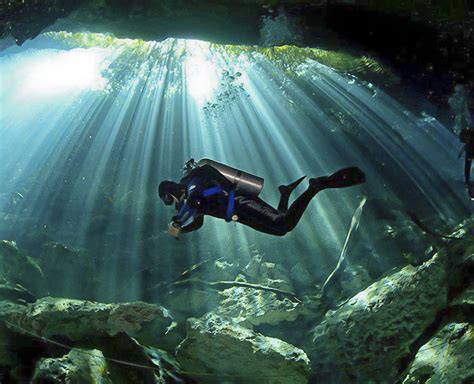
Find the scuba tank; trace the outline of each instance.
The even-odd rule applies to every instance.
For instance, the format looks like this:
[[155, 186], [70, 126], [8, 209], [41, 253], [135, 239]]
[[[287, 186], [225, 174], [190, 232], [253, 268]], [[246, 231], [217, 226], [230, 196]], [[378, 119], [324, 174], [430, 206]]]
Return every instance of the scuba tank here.
[[255, 196], [259, 195], [263, 187], [264, 179], [246, 172], [242, 171], [220, 163], [210, 159], [201, 159], [196, 165], [199, 167], [205, 165], [209, 165], [216, 169], [219, 172], [228, 180], [232, 183], [236, 191], [246, 195]]

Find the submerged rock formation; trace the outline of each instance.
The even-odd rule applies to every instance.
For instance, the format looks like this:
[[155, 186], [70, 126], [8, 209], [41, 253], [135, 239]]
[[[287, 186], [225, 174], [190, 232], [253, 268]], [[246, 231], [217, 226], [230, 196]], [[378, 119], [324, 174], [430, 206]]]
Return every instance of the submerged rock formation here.
[[26, 306], [15, 306], [11, 303], [10, 308], [4, 308], [1, 314], [9, 329], [20, 333], [24, 330], [35, 334], [39, 336], [48, 338], [56, 335], [60, 335], [74, 341], [92, 339], [96, 337], [113, 336], [123, 332], [140, 340], [144, 340], [151, 345], [159, 345], [165, 335], [173, 326], [173, 319], [167, 310], [162, 307], [142, 302], [115, 304], [106, 304], [77, 300], [46, 297]]
[[396, 378], [403, 358], [407, 356], [410, 347], [433, 321], [438, 311], [447, 305], [446, 265], [446, 254], [440, 253], [419, 267], [408, 266], [396, 273], [380, 280], [355, 296], [335, 311], [328, 313], [324, 321], [311, 331], [312, 341], [307, 347], [316, 374], [322, 381], [357, 382], [366, 382], [372, 380], [393, 382]]
[[231, 383], [307, 383], [309, 374], [309, 360], [303, 351], [281, 340], [264, 336], [230, 322], [214, 314], [209, 314], [200, 319], [189, 319], [187, 338], [177, 347], [177, 360], [186, 371], [198, 373], [196, 375], [190, 374], [203, 382], [225, 381]]
[[73, 350], [66, 355], [60, 358], [45, 358], [38, 361], [32, 381], [34, 383], [78, 383], [113, 384], [107, 372], [107, 364], [101, 351], [95, 350]]
[[241, 323], [242, 327], [247, 323], [253, 326], [257, 326], [261, 324], [266, 324], [275, 325], [283, 321], [293, 321], [304, 312], [302, 304], [292, 301], [288, 298], [279, 298], [276, 293], [251, 288], [239, 287], [234, 287], [224, 290], [221, 294], [223, 298], [219, 305], [215, 311], [219, 315], [226, 318], [232, 318], [235, 323]]
[[421, 347], [416, 355], [414, 360], [409, 369], [409, 373], [403, 382], [405, 384], [428, 383], [474, 383], [474, 325], [466, 323], [449, 323], [442, 329], [427, 343]]
[[0, 241], [0, 276], [5, 278], [14, 284], [19, 284], [33, 291], [39, 289], [43, 281], [44, 275], [38, 263], [32, 258], [26, 255], [18, 249], [15, 242], [7, 241]]
[[[298, 282], [298, 272], [306, 269], [300, 264], [285, 267], [277, 262], [267, 262], [259, 255], [254, 255], [247, 264], [213, 258], [190, 267], [178, 279], [158, 287], [169, 292], [164, 301], [170, 309], [182, 308], [176, 318], [160, 305], [139, 302], [110, 304], [62, 298], [44, 297], [36, 300], [35, 295], [19, 284], [23, 270], [36, 264], [10, 243], [0, 243], [0, 256], [16, 267], [3, 270], [12, 280], [4, 278], [0, 284], [0, 381], [63, 382], [86, 382], [119, 383], [209, 382], [248, 383], [338, 383], [403, 382], [407, 384], [426, 382], [469, 383], [474, 378], [473, 353], [474, 221], [468, 220], [449, 238], [432, 243], [438, 249], [430, 259], [392, 270], [348, 299], [343, 297], [358, 289], [351, 276], [340, 275], [341, 294], [335, 310], [329, 310], [321, 298], [321, 281], [303, 273], [304, 281]], [[186, 310], [186, 303], [198, 290], [214, 298], [205, 305]], [[289, 290], [297, 285], [302, 297]], [[43, 273], [42, 268], [32, 268], [33, 273]], [[421, 250], [423, 259], [431, 253]], [[366, 276], [365, 267], [357, 271]]]

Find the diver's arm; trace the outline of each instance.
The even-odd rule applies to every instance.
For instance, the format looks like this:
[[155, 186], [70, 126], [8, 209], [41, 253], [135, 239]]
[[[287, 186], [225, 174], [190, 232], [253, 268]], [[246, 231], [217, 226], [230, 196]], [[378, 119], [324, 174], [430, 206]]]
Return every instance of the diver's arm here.
[[188, 233], [197, 230], [202, 227], [204, 219], [204, 215], [201, 214], [194, 217], [193, 221], [189, 224], [180, 228], [183, 233]]

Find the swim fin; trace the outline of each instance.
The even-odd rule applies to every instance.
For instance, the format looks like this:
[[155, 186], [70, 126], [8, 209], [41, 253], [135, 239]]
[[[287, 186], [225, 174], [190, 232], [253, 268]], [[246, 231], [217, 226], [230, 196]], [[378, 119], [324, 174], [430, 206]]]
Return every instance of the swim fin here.
[[278, 211], [282, 212], [286, 212], [288, 210], [288, 206], [289, 198], [292, 192], [306, 177], [307, 176], [303, 176], [289, 185], [282, 185], [278, 187], [279, 190], [281, 195], [279, 204], [278, 205]]
[[303, 176], [292, 183], [287, 185], [282, 185], [278, 187], [279, 190], [282, 195], [287, 193], [290, 194], [306, 177], [307, 176]]
[[343, 188], [352, 186], [360, 184], [366, 181], [365, 173], [357, 167], [349, 167], [340, 170], [330, 175], [316, 178], [310, 178], [309, 183], [311, 188], [323, 189], [330, 188]]

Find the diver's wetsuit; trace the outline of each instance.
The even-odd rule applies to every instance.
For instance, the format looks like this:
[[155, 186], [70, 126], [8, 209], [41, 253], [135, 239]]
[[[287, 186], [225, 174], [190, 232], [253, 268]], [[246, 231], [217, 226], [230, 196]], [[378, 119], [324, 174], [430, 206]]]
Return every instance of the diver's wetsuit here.
[[[236, 193], [232, 213], [238, 217], [236, 221], [262, 232], [278, 236], [282, 236], [293, 229], [299, 221], [312, 198], [321, 190], [331, 187], [342, 187], [334, 184], [334, 180], [331, 176], [315, 179], [310, 185], [307, 190], [298, 197], [288, 209], [289, 194], [291, 190], [286, 193], [282, 193], [278, 210], [274, 208], [261, 199], [255, 196], [246, 196]], [[203, 214], [226, 219], [228, 212], [229, 193], [234, 186], [222, 174], [210, 165], [205, 165], [194, 169], [179, 182], [186, 190], [184, 196], [176, 206], [178, 211], [184, 203], [194, 208], [193, 221], [189, 224], [182, 226], [182, 232], [194, 231], [203, 225]], [[223, 191], [204, 198], [202, 196], [202, 190], [219, 185], [223, 187]], [[177, 223], [177, 215], [172, 219]]]

